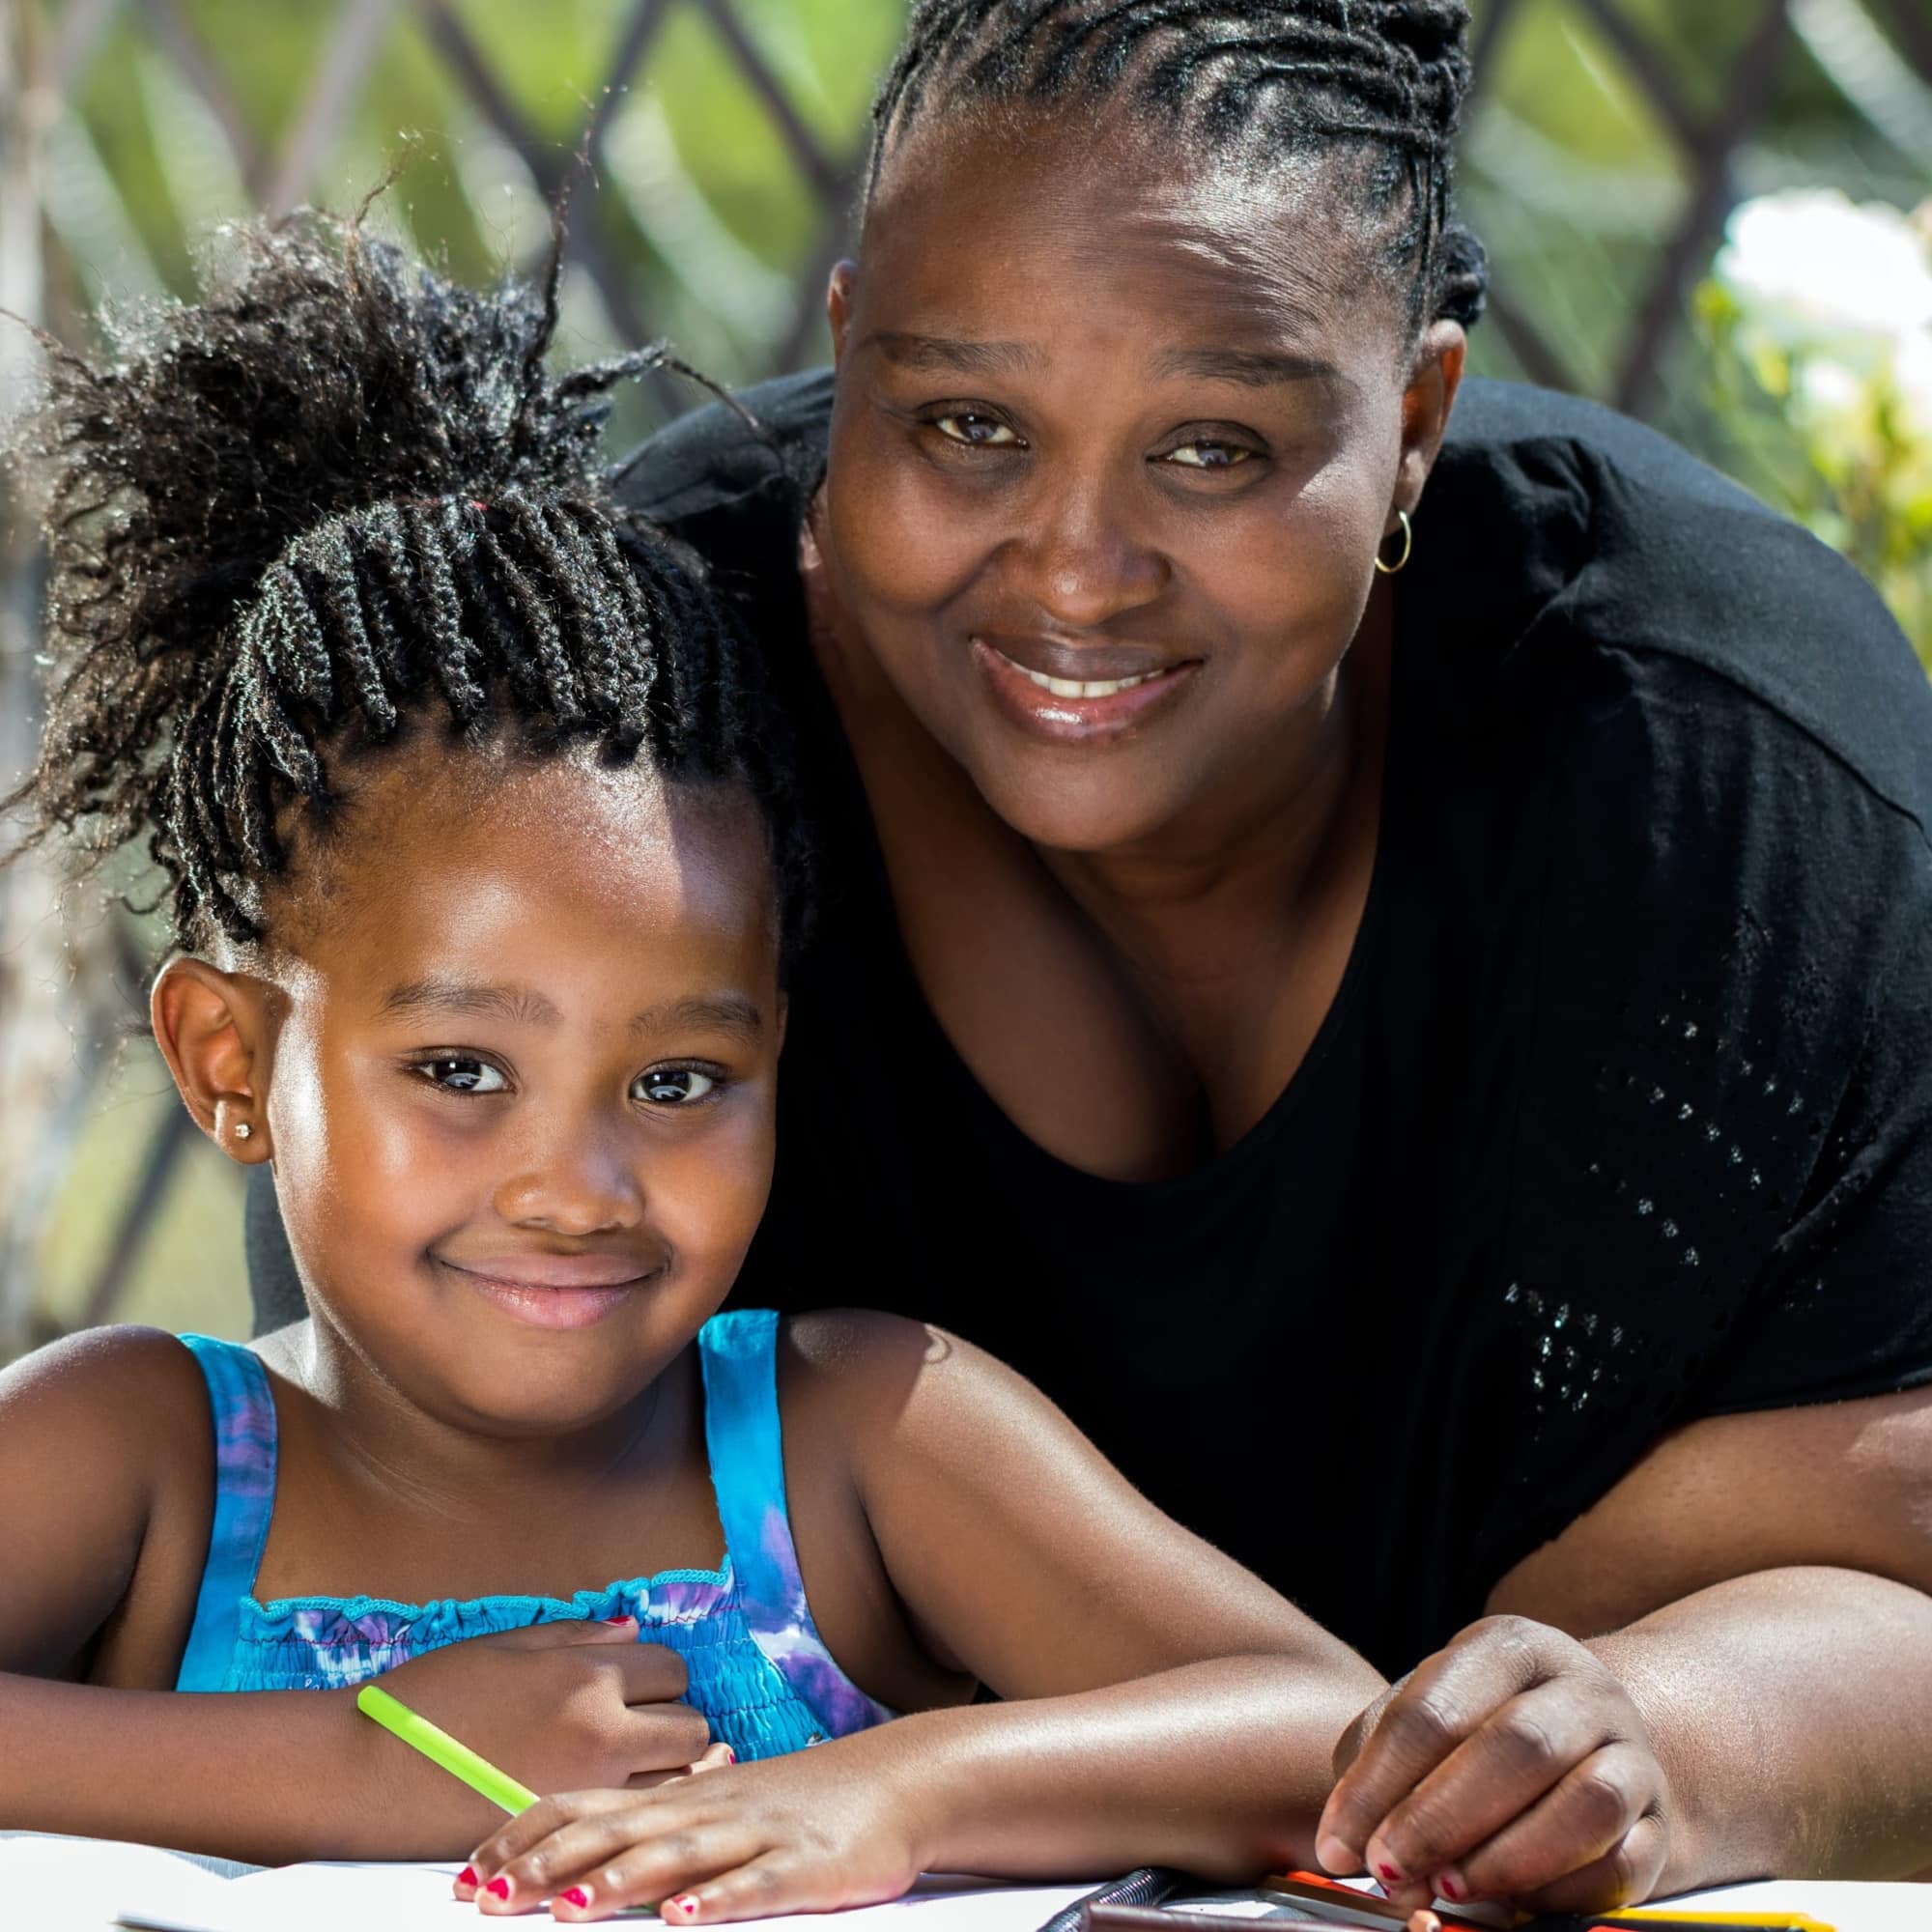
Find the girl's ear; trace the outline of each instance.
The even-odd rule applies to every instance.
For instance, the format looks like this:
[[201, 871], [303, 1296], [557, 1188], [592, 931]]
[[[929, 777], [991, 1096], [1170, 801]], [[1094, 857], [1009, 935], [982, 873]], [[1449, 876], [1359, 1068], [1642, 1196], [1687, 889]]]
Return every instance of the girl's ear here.
[[1442, 444], [1463, 372], [1468, 342], [1463, 327], [1455, 322], [1437, 321], [1422, 335], [1403, 399], [1402, 456], [1392, 509], [1414, 513]]
[[186, 1107], [199, 1125], [227, 1155], [242, 1164], [257, 1164], [272, 1158], [265, 1102], [269, 1063], [268, 986], [246, 976], [224, 972], [199, 959], [178, 955], [162, 969], [150, 995], [153, 1031]]

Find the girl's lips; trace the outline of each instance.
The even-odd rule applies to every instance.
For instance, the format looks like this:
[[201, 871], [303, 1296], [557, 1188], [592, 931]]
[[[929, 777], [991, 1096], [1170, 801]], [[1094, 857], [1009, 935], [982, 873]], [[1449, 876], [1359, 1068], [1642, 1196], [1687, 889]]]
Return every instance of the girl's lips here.
[[1177, 695], [1199, 665], [1192, 660], [1123, 679], [1047, 679], [1014, 662], [983, 639], [975, 636], [970, 641], [970, 656], [1007, 719], [1032, 735], [1059, 744], [1095, 744], [1122, 736]]
[[[441, 1265], [464, 1278], [466, 1284], [496, 1308], [527, 1326], [557, 1330], [587, 1327], [608, 1317], [657, 1272], [639, 1270], [634, 1263], [622, 1264], [622, 1273], [610, 1263], [576, 1257], [574, 1268], [562, 1258], [520, 1258], [517, 1262], [460, 1264], [443, 1261]], [[549, 1262], [549, 1266], [530, 1266], [531, 1259]], [[515, 1270], [515, 1274], [493, 1272], [493, 1266]]]

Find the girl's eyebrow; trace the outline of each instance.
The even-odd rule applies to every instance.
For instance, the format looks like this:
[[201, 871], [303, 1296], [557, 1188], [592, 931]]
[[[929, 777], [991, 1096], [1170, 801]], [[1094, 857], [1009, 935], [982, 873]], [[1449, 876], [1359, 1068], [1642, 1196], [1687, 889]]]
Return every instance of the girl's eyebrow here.
[[661, 1004], [636, 1014], [629, 1025], [634, 1036], [699, 1030], [723, 1033], [754, 1046], [763, 1036], [763, 1016], [757, 1004], [741, 993], [730, 992], [710, 996], [693, 996]]
[[[533, 990], [432, 976], [392, 988], [382, 1004], [383, 1014], [462, 1013], [490, 1015], [525, 1025], [555, 1026], [563, 1016], [554, 1003]], [[635, 1036], [703, 1030], [725, 1034], [754, 1045], [762, 1037], [764, 1024], [759, 1005], [742, 993], [724, 992], [713, 995], [694, 995], [661, 1003], [634, 1014], [628, 1029]]]
[[439, 977], [432, 977], [392, 987], [380, 1008], [383, 1014], [443, 1012], [492, 1015], [522, 1024], [553, 1025], [562, 1017], [557, 1008], [542, 995], [531, 990]]

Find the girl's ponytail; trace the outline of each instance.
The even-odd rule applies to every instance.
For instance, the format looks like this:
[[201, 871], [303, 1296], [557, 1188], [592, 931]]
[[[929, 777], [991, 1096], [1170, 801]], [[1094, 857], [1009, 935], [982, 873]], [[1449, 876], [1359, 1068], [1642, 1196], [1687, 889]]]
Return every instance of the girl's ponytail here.
[[736, 735], [690, 716], [679, 693], [737, 688], [756, 673], [729, 612], [705, 588], [697, 559], [613, 505], [605, 489], [597, 443], [613, 384], [672, 358], [652, 348], [554, 379], [544, 364], [555, 325], [556, 259], [544, 282], [475, 292], [436, 276], [359, 227], [309, 215], [231, 232], [231, 268], [199, 303], [144, 310], [117, 327], [107, 362], [52, 355], [42, 406], [20, 426], [21, 452], [45, 468], [49, 713], [37, 770], [1, 808], [31, 806], [29, 843], [60, 830], [96, 860], [147, 830], [152, 855], [167, 874], [180, 939], [261, 937], [261, 886], [283, 868], [286, 809], [299, 803], [318, 823], [332, 804], [331, 767], [348, 743], [382, 743], [426, 704], [473, 733], [509, 715], [680, 771], [749, 778], [767, 799], [789, 793], [748, 703], [731, 704]]

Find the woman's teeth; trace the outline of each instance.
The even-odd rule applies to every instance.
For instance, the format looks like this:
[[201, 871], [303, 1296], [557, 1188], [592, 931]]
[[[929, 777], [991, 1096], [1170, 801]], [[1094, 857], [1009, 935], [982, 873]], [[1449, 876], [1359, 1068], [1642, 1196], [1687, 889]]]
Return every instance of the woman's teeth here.
[[1016, 664], [1009, 657], [1006, 661], [1037, 686], [1061, 698], [1091, 699], [1106, 697], [1136, 687], [1160, 674], [1158, 670], [1116, 680], [1081, 681], [1051, 677]]

